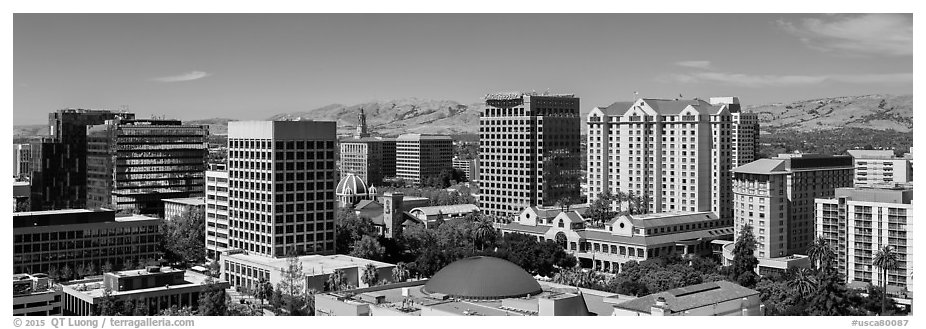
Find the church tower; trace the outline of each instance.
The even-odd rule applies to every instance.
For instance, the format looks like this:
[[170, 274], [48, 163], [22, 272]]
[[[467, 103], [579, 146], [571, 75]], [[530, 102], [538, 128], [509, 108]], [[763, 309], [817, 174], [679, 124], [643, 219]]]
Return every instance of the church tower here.
[[369, 134], [367, 130], [366, 120], [366, 116], [362, 107], [361, 106], [360, 111], [358, 118], [358, 123], [355, 134], [354, 138], [362, 138], [369, 137]]

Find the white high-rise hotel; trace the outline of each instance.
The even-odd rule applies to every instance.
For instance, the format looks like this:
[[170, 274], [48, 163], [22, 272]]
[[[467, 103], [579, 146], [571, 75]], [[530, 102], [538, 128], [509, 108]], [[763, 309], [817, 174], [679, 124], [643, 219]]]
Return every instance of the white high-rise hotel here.
[[[633, 102], [618, 102], [606, 107], [596, 107], [587, 116], [588, 134], [588, 198], [590, 203], [605, 191], [630, 193], [647, 197], [650, 212], [695, 211], [712, 211], [722, 218], [732, 218], [731, 168], [753, 161], [758, 141], [758, 118], [756, 114], [742, 112], [737, 97], [716, 97], [708, 102], [697, 98], [689, 100], [639, 99]], [[611, 205], [616, 211], [618, 203]]]

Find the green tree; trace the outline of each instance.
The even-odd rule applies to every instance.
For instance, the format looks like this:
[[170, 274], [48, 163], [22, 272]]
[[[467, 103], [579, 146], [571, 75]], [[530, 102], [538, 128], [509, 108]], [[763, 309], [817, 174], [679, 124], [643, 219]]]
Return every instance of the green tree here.
[[265, 299], [270, 300], [268, 299], [272, 298], [273, 290], [272, 284], [263, 277], [257, 282], [255, 297], [259, 299], [261, 304], [263, 305]]
[[817, 282], [816, 278], [811, 271], [805, 268], [800, 268], [795, 270], [792, 279], [788, 281], [788, 286], [795, 291], [796, 291], [802, 300], [813, 294], [817, 286]]
[[364, 267], [361, 279], [366, 284], [371, 287], [375, 285], [379, 280], [379, 276], [378, 269], [371, 263], [369, 263]]
[[118, 307], [116, 298], [112, 295], [112, 291], [108, 288], [104, 288], [103, 294], [102, 294], [100, 302], [96, 306], [95, 314], [105, 316], [112, 316], [117, 315], [120, 310]]
[[251, 305], [247, 305], [233, 302], [229, 302], [228, 307], [227, 316], [262, 316], [263, 312], [258, 308]]
[[732, 279], [737, 281], [741, 285], [748, 287], [752, 287], [756, 284], [755, 279], [754, 271], [759, 262], [755, 256], [756, 242], [751, 225], [746, 224], [741, 229], [735, 242], [733, 252]]
[[392, 277], [394, 282], [403, 282], [407, 281], [410, 275], [406, 263], [402, 262], [398, 262], [392, 271]]
[[61, 277], [63, 281], [68, 281], [72, 279], [74, 274], [73, 270], [72, 269], [69, 264], [67, 264], [62, 268], [61, 273]]
[[604, 223], [609, 221], [617, 215], [618, 213], [611, 210], [611, 205], [615, 198], [610, 192], [604, 192], [599, 194], [596, 200], [590, 204], [584, 216], [586, 218], [592, 222], [594, 227], [601, 227]]
[[383, 260], [386, 250], [374, 236], [365, 235], [360, 240], [355, 242], [349, 255], [355, 257], [379, 261]]
[[161, 225], [160, 231], [162, 235], [161, 246], [165, 259], [171, 262], [182, 262], [191, 261], [195, 263], [199, 263], [205, 260], [205, 220], [203, 212], [194, 211], [192, 212], [186, 212], [169, 220], [163, 221]]
[[122, 265], [122, 270], [130, 270], [135, 269], [135, 262], [130, 258], [125, 258]]
[[836, 253], [829, 245], [826, 239], [821, 236], [818, 236], [807, 249], [807, 253], [814, 268], [819, 271], [826, 266], [830, 266], [836, 257]]
[[485, 250], [486, 246], [492, 244], [496, 238], [496, 230], [490, 217], [475, 214], [471, 217], [474, 221], [474, 226], [473, 233], [475, 241], [480, 245], [480, 250]]
[[105, 273], [109, 273], [114, 271], [113, 264], [109, 261], [107, 260], [103, 265], [101, 269], [102, 272]]
[[352, 208], [347, 207], [338, 209], [335, 242], [337, 253], [344, 254], [349, 254], [352, 250], [353, 245], [365, 236], [376, 236], [377, 234], [373, 223], [370, 219], [357, 216]]
[[897, 269], [899, 264], [899, 260], [897, 255], [891, 246], [885, 245], [880, 248], [876, 253], [871, 265], [880, 269], [879, 274], [882, 287], [882, 301], [881, 314], [883, 315], [886, 311], [886, 302], [887, 294], [886, 290], [888, 279], [888, 272]]
[[335, 269], [329, 276], [327, 282], [326, 281], [329, 290], [334, 291], [338, 291], [347, 289], [349, 287], [346, 274], [340, 269]]
[[223, 316], [227, 315], [227, 297], [224, 290], [216, 284], [214, 279], [210, 276], [206, 280], [204, 285], [200, 293], [199, 305], [198, 310], [198, 314], [202, 316]]
[[304, 291], [305, 274], [304, 273], [302, 264], [294, 250], [291, 249], [287, 254], [287, 262], [285, 268], [281, 268], [280, 273], [281, 278], [278, 287], [286, 296], [296, 296], [301, 295]]
[[147, 303], [144, 301], [136, 299], [133, 303], [134, 305], [134, 309], [131, 314], [131, 315], [136, 316], [148, 316], [149, 314], [149, 309]]
[[274, 290], [271, 298], [270, 301], [271, 306], [276, 310], [279, 310], [283, 305], [283, 293], [279, 286], [279, 284]]

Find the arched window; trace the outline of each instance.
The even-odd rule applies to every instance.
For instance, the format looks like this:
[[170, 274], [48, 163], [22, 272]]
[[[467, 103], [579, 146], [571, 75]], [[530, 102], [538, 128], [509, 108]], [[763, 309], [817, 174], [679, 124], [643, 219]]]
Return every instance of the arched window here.
[[562, 232], [558, 232], [555, 236], [555, 242], [559, 245], [564, 249], [566, 249], [567, 245], [567, 239], [566, 235]]

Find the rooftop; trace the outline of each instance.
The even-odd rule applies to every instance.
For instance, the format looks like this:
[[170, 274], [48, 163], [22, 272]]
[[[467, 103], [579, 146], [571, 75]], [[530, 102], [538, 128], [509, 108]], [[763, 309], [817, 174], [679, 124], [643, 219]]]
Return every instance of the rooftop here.
[[[183, 279], [184, 283], [124, 291], [111, 291], [111, 296], [130, 295], [177, 289], [200, 286], [206, 284], [210, 276], [192, 271], [175, 270], [168, 268], [162, 268], [161, 271], [183, 271], [184, 275]], [[74, 281], [64, 286], [65, 290], [76, 291], [92, 298], [103, 297], [105, 289], [102, 276], [97, 276], [89, 279]], [[133, 271], [122, 271], [125, 272], [138, 272], [138, 269]]]
[[666, 308], [675, 313], [732, 300], [740, 299], [746, 297], [759, 294], [756, 290], [749, 289], [727, 281], [716, 281], [678, 288], [658, 293], [648, 295], [615, 305], [614, 307], [644, 313], [651, 313], [651, 307], [656, 306], [656, 299], [660, 297], [664, 298], [666, 302]]
[[428, 216], [433, 215], [443, 214], [464, 213], [474, 212], [479, 210], [479, 207], [473, 204], [455, 204], [457, 205], [434, 206], [418, 207], [410, 210], [409, 212], [412, 213], [419, 211], [423, 213]]
[[132, 215], [119, 216], [115, 217], [115, 221], [118, 222], [130, 222], [135, 221], [156, 220], [160, 220], [160, 218], [139, 214], [130, 214]]
[[167, 202], [183, 204], [196, 206], [201, 205], [205, 205], [205, 197], [189, 197], [187, 198], [176, 198], [164, 199], [161, 201]]
[[485, 95], [485, 100], [509, 100], [521, 98], [525, 96], [539, 96], [546, 97], [569, 98], [575, 98], [575, 94], [562, 94], [550, 93], [549, 91], [543, 92], [538, 92], [534, 91], [530, 92], [510, 91], [512, 92], [501, 92], [490, 94]]
[[[626, 215], [627, 217], [635, 227], [641, 227], [643, 228], [692, 223], [698, 223], [707, 220], [713, 220], [718, 219], [717, 215], [711, 212], [702, 212], [681, 211], [677, 212], [667, 212], [637, 215]], [[620, 217], [618, 215], [615, 220]]]
[[418, 134], [401, 134], [396, 139], [397, 141], [412, 140], [452, 140], [451, 136], [444, 135], [440, 135]]
[[854, 158], [861, 159], [888, 159], [892, 160], [897, 159], [902, 159], [904, 158], [894, 157], [894, 150], [849, 150], [846, 152]]
[[[384, 267], [395, 266], [392, 264], [344, 255], [305, 255], [297, 257], [303, 266], [303, 272], [307, 275], [315, 275], [330, 274], [336, 269], [362, 267], [368, 264], [372, 264], [377, 267]], [[270, 258], [261, 256], [242, 254], [223, 255], [226, 259], [230, 259], [264, 265], [274, 268], [285, 268], [288, 262], [288, 258]]]
[[760, 174], [773, 174], [786, 173], [788, 172], [785, 165], [785, 160], [779, 159], [769, 159], [761, 159], [742, 165], [732, 169], [733, 172], [737, 173]]

